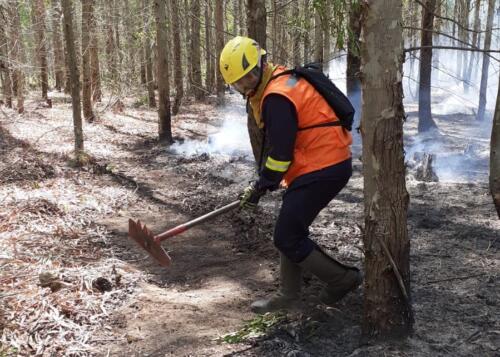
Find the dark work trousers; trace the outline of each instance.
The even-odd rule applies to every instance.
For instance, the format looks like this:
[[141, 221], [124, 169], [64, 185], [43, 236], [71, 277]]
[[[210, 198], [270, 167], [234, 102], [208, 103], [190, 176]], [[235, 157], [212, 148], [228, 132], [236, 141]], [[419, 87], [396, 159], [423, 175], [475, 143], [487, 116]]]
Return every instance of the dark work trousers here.
[[305, 259], [312, 251], [316, 245], [309, 237], [309, 227], [322, 209], [327, 206], [332, 199], [336, 196], [347, 183], [352, 173], [351, 159], [341, 163], [330, 167], [322, 172], [316, 172], [308, 175], [308, 177], [298, 177], [287, 190], [284, 195], [281, 209], [276, 224], [274, 234], [274, 243], [278, 250], [295, 263], [299, 263]]

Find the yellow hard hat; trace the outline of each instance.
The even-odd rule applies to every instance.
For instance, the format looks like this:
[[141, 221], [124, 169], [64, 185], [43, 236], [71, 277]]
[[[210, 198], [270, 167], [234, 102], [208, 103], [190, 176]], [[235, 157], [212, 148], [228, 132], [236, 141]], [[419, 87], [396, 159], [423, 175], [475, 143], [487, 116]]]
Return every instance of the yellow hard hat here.
[[261, 48], [256, 41], [250, 38], [241, 36], [238, 36], [227, 42], [220, 55], [219, 65], [222, 76], [227, 84], [231, 84], [237, 81], [252, 70], [256, 66], [260, 64], [261, 56], [267, 52]]

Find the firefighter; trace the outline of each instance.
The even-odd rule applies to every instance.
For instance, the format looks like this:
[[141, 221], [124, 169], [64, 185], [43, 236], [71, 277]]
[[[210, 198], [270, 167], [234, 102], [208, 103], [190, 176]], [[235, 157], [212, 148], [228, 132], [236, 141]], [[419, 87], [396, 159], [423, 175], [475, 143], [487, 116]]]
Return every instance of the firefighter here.
[[247, 37], [238, 36], [230, 40], [220, 54], [220, 70], [225, 81], [245, 97], [259, 128], [265, 130], [269, 149], [259, 173], [259, 179], [246, 188], [240, 197], [241, 208], [255, 208], [261, 198], [266, 192], [275, 190], [281, 185], [286, 188], [274, 232], [274, 244], [280, 253], [280, 290], [270, 297], [254, 302], [251, 307], [253, 312], [260, 313], [295, 307], [299, 304], [303, 268], [308, 270], [326, 284], [318, 297], [324, 304], [332, 305], [361, 284], [362, 276], [358, 269], [344, 265], [327, 255], [309, 237], [309, 227], [319, 213], [340, 191], [347, 183], [352, 173], [350, 146], [352, 142], [351, 134], [340, 126], [324, 126], [325, 123], [338, 121], [335, 112], [310, 83], [291, 74], [273, 77], [284, 71], [285, 67], [272, 64], [265, 60], [265, 50], [261, 49], [257, 42]]

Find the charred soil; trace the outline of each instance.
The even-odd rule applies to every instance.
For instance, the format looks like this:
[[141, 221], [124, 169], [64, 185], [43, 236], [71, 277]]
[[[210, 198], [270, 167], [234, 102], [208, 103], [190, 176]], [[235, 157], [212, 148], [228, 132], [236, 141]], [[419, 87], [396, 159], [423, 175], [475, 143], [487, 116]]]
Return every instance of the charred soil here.
[[[24, 116], [3, 107], [0, 116], [0, 297], [3, 301], [0, 313], [1, 354], [16, 355], [189, 356], [493, 356], [500, 352], [500, 321], [498, 316], [500, 227], [480, 164], [476, 173], [463, 182], [422, 182], [414, 179], [415, 167], [410, 164], [407, 185], [411, 198], [407, 221], [411, 239], [411, 295], [415, 316], [414, 334], [406, 340], [361, 344], [362, 288], [349, 295], [335, 307], [323, 307], [315, 297], [321, 287], [314, 277], [304, 276], [303, 308], [273, 317], [273, 323], [257, 319], [249, 310], [250, 302], [278, 289], [278, 256], [272, 245], [273, 224], [279, 209], [281, 191], [265, 196], [256, 213], [232, 212], [163, 243], [174, 260], [170, 269], [160, 268], [126, 237], [128, 217], [141, 219], [156, 233], [233, 201], [254, 174], [254, 163], [245, 155], [231, 156], [201, 153], [186, 157], [156, 143], [156, 112], [124, 102], [124, 111], [114, 113], [98, 107], [99, 119], [84, 126], [86, 152], [93, 158], [83, 167], [72, 167], [70, 157], [73, 144], [70, 104], [55, 100], [53, 109], [43, 109], [28, 100]], [[339, 260], [363, 268], [362, 228], [363, 222], [362, 164], [355, 154], [354, 175], [346, 188], [323, 210], [311, 228], [311, 237]], [[177, 140], [201, 140], [216, 131], [218, 112], [210, 105], [188, 104], [172, 122]], [[467, 158], [476, 153], [467, 148], [461, 135], [473, 122], [466, 120], [449, 116], [436, 118], [448, 145]], [[408, 143], [417, 125], [411, 115], [407, 122]], [[485, 142], [467, 137], [467, 141], [479, 147]], [[49, 276], [51, 283], [43, 285], [41, 277]]]

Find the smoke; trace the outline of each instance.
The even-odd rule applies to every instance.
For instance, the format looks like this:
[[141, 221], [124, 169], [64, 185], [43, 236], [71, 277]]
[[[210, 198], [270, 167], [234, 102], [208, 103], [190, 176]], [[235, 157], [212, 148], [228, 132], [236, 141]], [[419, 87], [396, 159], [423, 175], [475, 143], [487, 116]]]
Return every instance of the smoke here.
[[225, 107], [218, 109], [218, 117], [212, 124], [215, 126], [210, 128], [212, 132], [207, 135], [206, 139], [200, 140], [186, 140], [182, 142], [177, 142], [170, 146], [169, 150], [177, 154], [185, 156], [191, 156], [203, 154], [228, 156], [251, 157], [252, 153], [246, 125], [246, 112], [243, 103], [244, 103], [240, 96], [234, 96], [230, 95], [228, 103]]

